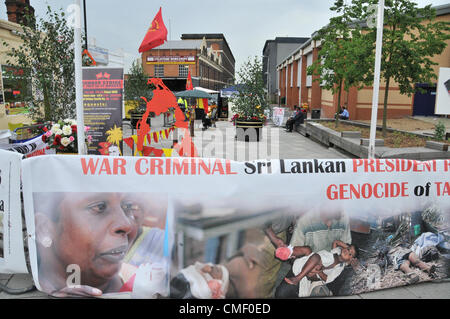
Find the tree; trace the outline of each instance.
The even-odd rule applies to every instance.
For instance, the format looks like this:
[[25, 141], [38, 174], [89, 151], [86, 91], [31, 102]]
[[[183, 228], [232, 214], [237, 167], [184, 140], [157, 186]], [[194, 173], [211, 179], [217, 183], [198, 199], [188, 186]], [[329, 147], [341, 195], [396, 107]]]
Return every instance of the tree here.
[[253, 59], [249, 58], [238, 72], [238, 94], [237, 96], [230, 99], [233, 104], [232, 111], [237, 115], [238, 119], [251, 120], [264, 120], [264, 111], [270, 107], [267, 101], [263, 78], [262, 63], [259, 58], [255, 56]]
[[[42, 19], [36, 20], [34, 16], [27, 15], [32, 27], [23, 26], [19, 36], [23, 43], [17, 48], [9, 48], [7, 63], [17, 69], [21, 70], [20, 75], [16, 80], [30, 79], [31, 83], [32, 93], [25, 98], [29, 108], [31, 117], [36, 120], [55, 121], [66, 118], [74, 118], [76, 113], [75, 96], [74, 55], [73, 43], [74, 39], [74, 30], [67, 25], [63, 11], [55, 12], [47, 6], [47, 20]], [[4, 46], [9, 47], [8, 43], [3, 42]]]
[[128, 101], [134, 101], [138, 105], [143, 101], [141, 98], [142, 96], [150, 99], [152, 95], [152, 88], [147, 84], [148, 76], [145, 72], [139, 59], [138, 59], [133, 62], [128, 76], [125, 81], [124, 86], [125, 99]]
[[[383, 46], [381, 69], [381, 75], [385, 82], [384, 106], [383, 111], [383, 136], [386, 136], [389, 90], [392, 82], [397, 83], [401, 94], [410, 96], [416, 92], [415, 83], [430, 83], [438, 77], [432, 67], [439, 64], [432, 61], [432, 57], [442, 53], [447, 46], [446, 42], [450, 37], [450, 22], [435, 21], [436, 11], [429, 5], [421, 8], [414, 2], [407, 0], [386, 0], [384, 17]], [[361, 20], [366, 21], [373, 13], [370, 9], [373, 5], [378, 4], [378, 0], [353, 0], [347, 9], [360, 16]], [[376, 29], [370, 29], [369, 33], [376, 33]]]
[[[341, 15], [331, 18], [329, 24], [317, 32], [313, 40], [321, 41], [321, 47], [318, 54], [318, 58], [312, 65], [307, 68], [308, 75], [313, 75], [318, 76], [313, 81], [320, 81], [323, 88], [331, 90], [333, 94], [338, 94], [338, 103], [336, 109], [336, 114], [340, 113], [341, 109], [341, 95], [343, 90], [348, 92], [352, 86], [360, 89], [365, 85], [369, 85], [373, 80], [373, 40], [371, 34], [363, 33], [361, 25], [355, 22], [354, 16], [348, 12], [348, 8], [344, 6], [343, 1], [339, 0], [329, 9]], [[336, 128], [338, 125], [340, 117], [336, 116]]]

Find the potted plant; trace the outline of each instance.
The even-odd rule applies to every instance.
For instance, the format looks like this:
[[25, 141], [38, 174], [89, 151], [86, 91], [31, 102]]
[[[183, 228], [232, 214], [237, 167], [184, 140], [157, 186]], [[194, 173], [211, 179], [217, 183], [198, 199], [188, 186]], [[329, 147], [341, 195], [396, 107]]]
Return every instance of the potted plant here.
[[[137, 122], [142, 119], [142, 117], [146, 110], [146, 102], [140, 97], [146, 97], [149, 101], [153, 96], [153, 90], [154, 86], [147, 84], [149, 76], [145, 72], [139, 59], [134, 60], [130, 69], [130, 73], [126, 77], [124, 83], [124, 91], [125, 99], [127, 102], [135, 105], [135, 107], [129, 111], [130, 119], [132, 127], [136, 129]], [[151, 122], [150, 118], [156, 116], [152, 111], [147, 120], [147, 124], [151, 127]]]
[[[132, 128], [136, 128], [138, 122], [140, 119], [141, 121], [143, 116], [146, 111], [147, 106], [145, 102], [146, 101], [141, 100], [140, 104], [136, 107], [133, 109], [129, 111], [130, 117], [130, 121]], [[156, 116], [154, 112], [150, 112], [149, 116], [147, 119], [147, 123], [150, 127], [151, 125], [151, 118]]]
[[[58, 154], [78, 154], [77, 133], [77, 124], [75, 120], [69, 119], [66, 119], [53, 122], [47, 125], [43, 126], [42, 130], [44, 131], [42, 138], [43, 142], [47, 143], [47, 149], [55, 149]], [[85, 142], [88, 144], [90, 144], [92, 140], [92, 136], [87, 134]], [[89, 128], [88, 126], [85, 126], [85, 132], [88, 132]]]
[[256, 56], [253, 60], [249, 59], [238, 72], [238, 79], [241, 84], [237, 86], [238, 93], [229, 99], [233, 105], [231, 109], [234, 114], [232, 120], [236, 128], [236, 138], [239, 140], [252, 141], [254, 140], [259, 141], [261, 136], [261, 130], [266, 121], [265, 111], [269, 109], [269, 104], [267, 103], [262, 70], [262, 63]]

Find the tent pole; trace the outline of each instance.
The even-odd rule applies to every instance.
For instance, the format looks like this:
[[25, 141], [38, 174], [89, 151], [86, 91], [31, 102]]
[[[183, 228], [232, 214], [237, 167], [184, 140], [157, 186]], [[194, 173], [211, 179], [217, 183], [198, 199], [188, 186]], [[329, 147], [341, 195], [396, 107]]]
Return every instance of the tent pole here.
[[81, 9], [80, 0], [75, 0], [75, 4], [77, 9], [75, 11], [76, 13], [74, 31], [74, 53], [75, 75], [76, 101], [77, 132], [77, 137], [78, 155], [86, 155], [86, 149], [84, 129], [83, 99], [82, 68], [81, 30]]
[[373, 88], [372, 111], [371, 117], [370, 134], [368, 154], [369, 159], [375, 159], [375, 143], [377, 123], [378, 100], [379, 98], [380, 76], [381, 63], [382, 51], [383, 33], [384, 23], [384, 0], [379, 0], [378, 8], [377, 23], [377, 37], [376, 41], [375, 64], [374, 81]]

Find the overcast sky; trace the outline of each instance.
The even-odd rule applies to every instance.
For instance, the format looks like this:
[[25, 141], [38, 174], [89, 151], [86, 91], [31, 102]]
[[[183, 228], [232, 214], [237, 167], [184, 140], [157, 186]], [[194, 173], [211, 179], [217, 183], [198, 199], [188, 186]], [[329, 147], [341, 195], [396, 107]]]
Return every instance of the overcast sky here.
[[[221, 1], [207, 0], [167, 0], [163, 1], [139, 0], [86, 0], [87, 6], [88, 36], [95, 37], [97, 46], [112, 50], [123, 49], [126, 53], [127, 67], [133, 59], [139, 57], [138, 50], [145, 34], [158, 10], [162, 6], [162, 13], [165, 24], [169, 31], [168, 40], [179, 40], [182, 33], [223, 33], [236, 60], [237, 69], [251, 56], [261, 56], [265, 41], [277, 37], [310, 37], [312, 33], [326, 24], [331, 16], [329, 8], [335, 0], [225, 0]], [[67, 9], [68, 5], [73, 4], [74, 0], [30, 0], [31, 5], [35, 8], [37, 17], [44, 17], [47, 3], [53, 9]], [[437, 5], [448, 4], [450, 0], [415, 0], [421, 7], [428, 4]], [[0, 1], [0, 19], [6, 19], [6, 8], [4, 1]]]

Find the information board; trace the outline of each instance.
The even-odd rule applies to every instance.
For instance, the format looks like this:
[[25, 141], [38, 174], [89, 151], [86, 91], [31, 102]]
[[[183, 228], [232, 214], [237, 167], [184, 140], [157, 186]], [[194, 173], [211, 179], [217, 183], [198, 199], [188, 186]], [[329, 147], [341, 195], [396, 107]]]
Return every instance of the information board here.
[[99, 155], [122, 155], [122, 113], [123, 91], [123, 68], [90, 68], [83, 68], [83, 96], [84, 116], [85, 126], [89, 126], [89, 133], [92, 137], [92, 142], [88, 147], [88, 154]]

